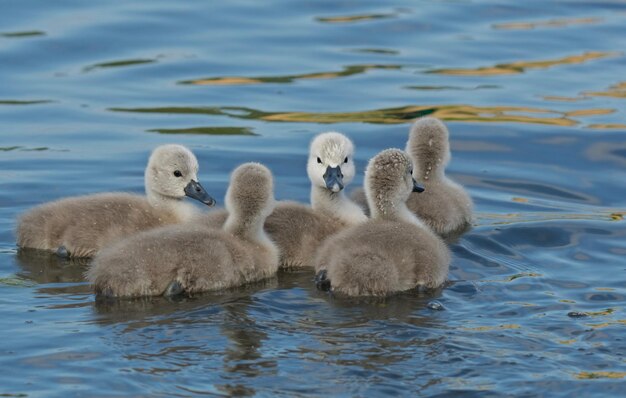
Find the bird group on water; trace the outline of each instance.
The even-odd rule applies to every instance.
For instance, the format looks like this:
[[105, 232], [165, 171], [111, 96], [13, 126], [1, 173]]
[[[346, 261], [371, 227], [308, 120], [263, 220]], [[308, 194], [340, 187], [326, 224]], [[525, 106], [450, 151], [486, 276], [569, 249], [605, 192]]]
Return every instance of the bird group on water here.
[[471, 198], [463, 188], [445, 175], [445, 168], [450, 159], [448, 130], [442, 122], [432, 116], [419, 119], [412, 125], [405, 150], [385, 149], [370, 160], [365, 171], [364, 187], [346, 195], [345, 188], [355, 176], [354, 147], [350, 139], [337, 132], [320, 133], [311, 142], [306, 171], [311, 183], [310, 205], [289, 201], [275, 201], [272, 171], [260, 163], [243, 163], [232, 172], [223, 208], [201, 212], [185, 200], [187, 196], [213, 208], [215, 202], [198, 181], [198, 163], [192, 152], [180, 145], [162, 145], [152, 152], [145, 173], [145, 196], [122, 193], [106, 193], [67, 198], [37, 206], [19, 217], [16, 231], [17, 243], [21, 250], [37, 249], [72, 258], [93, 257], [86, 274], [97, 295], [109, 297], [131, 297], [188, 294], [232, 288], [271, 277], [281, 268], [310, 268], [315, 270], [317, 287], [344, 296], [384, 296], [416, 288], [436, 288], [445, 282], [452, 257], [444, 238], [461, 234], [471, 226], [473, 206]]

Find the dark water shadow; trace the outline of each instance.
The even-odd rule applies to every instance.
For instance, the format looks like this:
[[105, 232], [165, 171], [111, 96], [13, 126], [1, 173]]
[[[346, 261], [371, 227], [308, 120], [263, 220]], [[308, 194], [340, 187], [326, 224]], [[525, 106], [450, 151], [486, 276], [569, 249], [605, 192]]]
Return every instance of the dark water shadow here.
[[175, 129], [151, 129], [146, 131], [151, 132], [155, 132], [161, 134], [175, 134], [210, 135], [233, 135], [254, 136], [258, 136], [258, 134], [254, 133], [253, 129], [249, 127], [223, 126], [217, 126], [213, 127], [198, 127]]
[[87, 269], [90, 260], [82, 259], [64, 259], [59, 257], [55, 254], [42, 250], [28, 249], [19, 249], [15, 257], [17, 264], [22, 268], [17, 274], [40, 285], [72, 283], [85, 282], [84, 273]]
[[84, 67], [82, 71], [86, 73], [99, 69], [105, 69], [125, 67], [155, 63], [158, 60], [152, 59], [130, 59], [126, 60], [122, 60], [98, 63]]
[[9, 38], [27, 38], [39, 36], [45, 36], [46, 34], [45, 32], [37, 30], [31, 30], [33, 31], [28, 31], [8, 32], [0, 33], [1, 38], [2, 37]]

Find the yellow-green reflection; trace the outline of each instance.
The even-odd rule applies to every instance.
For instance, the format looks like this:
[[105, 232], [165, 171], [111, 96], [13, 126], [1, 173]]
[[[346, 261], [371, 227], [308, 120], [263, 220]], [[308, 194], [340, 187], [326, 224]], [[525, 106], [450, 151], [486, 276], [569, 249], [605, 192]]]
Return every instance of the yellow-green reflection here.
[[469, 327], [465, 327], [461, 328], [462, 330], [471, 331], [476, 331], [481, 332], [498, 330], [502, 330], [519, 329], [521, 326], [517, 324], [502, 324], [504, 325], [494, 326], [489, 326]]
[[182, 134], [205, 135], [241, 135], [254, 136], [258, 135], [254, 133], [251, 128], [245, 127], [225, 127], [219, 126], [217, 127], [199, 127], [176, 129], [156, 129], [146, 130], [149, 132], [156, 132], [162, 134]]
[[362, 14], [358, 15], [341, 16], [329, 17], [318, 17], [315, 19], [319, 22], [336, 24], [341, 23], [351, 23], [367, 21], [381, 19], [392, 18], [396, 16], [395, 14]]
[[86, 72], [96, 69], [121, 67], [152, 63], [156, 62], [156, 60], [150, 59], [127, 59], [129, 60], [110, 61], [112, 62], [99, 63], [88, 66], [83, 69]]
[[155, 113], [194, 114], [217, 115], [229, 116], [238, 119], [251, 119], [278, 122], [331, 123], [361, 123], [384, 124], [407, 123], [419, 117], [429, 115], [448, 121], [483, 122], [509, 122], [542, 124], [558, 126], [572, 126], [579, 123], [560, 113], [545, 109], [508, 106], [479, 107], [468, 105], [442, 105], [434, 106], [424, 105], [422, 106], [407, 106], [396, 108], [377, 109], [369, 111], [329, 113], [293, 112], [265, 112], [243, 107], [174, 107], [152, 108], [113, 108], [109, 110], [123, 112]]
[[585, 127], [592, 129], [621, 129], [626, 130], [626, 124], [614, 123], [606, 123], [602, 124], [591, 124]]
[[449, 75], [470, 76], [485, 76], [498, 75], [519, 74], [528, 69], [543, 69], [561, 65], [578, 64], [593, 60], [620, 55], [618, 52], [587, 52], [585, 53], [551, 60], [529, 61], [519, 61], [491, 66], [475, 68], [461, 68], [439, 69], [431, 70], [426, 73], [432, 73]]
[[[328, 124], [337, 123], [357, 123], [390, 124], [407, 123], [419, 117], [430, 115], [446, 121], [485, 122], [509, 122], [565, 126], [573, 126], [580, 123], [565, 113], [546, 109], [508, 106], [492, 106], [480, 107], [468, 105], [425, 105], [423, 106], [409, 106], [379, 109], [367, 111], [328, 113], [293, 112], [266, 112], [244, 107], [171, 107], [149, 108], [111, 108], [112, 111], [147, 113], [198, 114], [229, 116], [238, 119], [249, 119], [279, 122], [299, 122]], [[582, 113], [595, 114], [596, 110], [589, 110]], [[584, 116], [579, 112], [576, 116]]]
[[1, 277], [0, 280], [0, 285], [15, 287], [31, 287], [37, 284], [32, 282], [19, 276], [13, 276], [5, 277]]
[[577, 102], [585, 99], [585, 97], [569, 97], [563, 96], [547, 95], [549, 96], [544, 96], [541, 98], [547, 101], [570, 102]]
[[594, 116], [611, 114], [615, 112], [615, 109], [601, 108], [597, 108], [595, 109], [584, 109], [567, 112], [564, 114], [569, 117], [579, 117]]
[[332, 79], [342, 77], [355, 75], [364, 73], [370, 70], [397, 70], [403, 67], [400, 65], [387, 65], [368, 64], [364, 65], [353, 65], [344, 67], [341, 71], [331, 72], [321, 72], [302, 74], [279, 76], [249, 77], [243, 77], [229, 76], [205, 78], [182, 81], [178, 84], [209, 85], [244, 85], [255, 84], [278, 83], [289, 83], [296, 80], [307, 79]]
[[18, 32], [12, 32], [0, 33], [0, 36], [8, 38], [20, 38], [38, 36], [44, 36], [46, 32], [40, 31], [22, 31]]
[[601, 371], [595, 371], [593, 372], [581, 372], [575, 375], [577, 379], [600, 379], [604, 378], [615, 379], [620, 379], [626, 377], [626, 372]]
[[587, 92], [582, 93], [588, 96], [600, 96], [607, 97], [622, 98], [626, 98], [626, 82], [620, 82], [611, 86], [605, 91]]
[[593, 324], [588, 323], [585, 325], [589, 326], [594, 329], [600, 329], [608, 327], [619, 326], [626, 326], [626, 320], [622, 319], [619, 320], [606, 322], [603, 323]]
[[615, 312], [615, 309], [611, 308], [606, 308], [608, 309], [600, 311], [584, 312], [589, 316], [604, 316], [609, 315]]
[[[508, 225], [524, 223], [545, 222], [565, 220], [600, 221], [606, 221], [610, 222], [617, 221], [623, 221], [623, 217], [626, 212], [622, 210], [603, 210], [601, 211], [584, 213], [578, 212], [534, 212], [512, 213], [480, 213], [476, 214], [477, 226], [485, 226]], [[537, 204], [543, 203], [540, 201], [532, 201]], [[524, 202], [518, 201], [521, 203], [528, 203], [529, 201]]]
[[[359, 112], [335, 113], [313, 113], [297, 112], [269, 114], [262, 119], [272, 121], [305, 122], [326, 123], [357, 122], [380, 124], [406, 123], [423, 116], [430, 115], [446, 121], [487, 122], [512, 122], [567, 126], [576, 125], [577, 121], [561, 116], [548, 116], [542, 117], [538, 115], [553, 114], [557, 113], [550, 110], [535, 108], [500, 106], [488, 107], [479, 107], [468, 105], [442, 105], [438, 106], [410, 106]], [[514, 114], [517, 112], [523, 112], [530, 115]]]
[[492, 25], [493, 29], [504, 30], [529, 30], [537, 28], [557, 28], [566, 27], [574, 25], [595, 24], [602, 22], [604, 18], [592, 17], [586, 18], [572, 18], [552, 19], [547, 21], [527, 22], [502, 23]]

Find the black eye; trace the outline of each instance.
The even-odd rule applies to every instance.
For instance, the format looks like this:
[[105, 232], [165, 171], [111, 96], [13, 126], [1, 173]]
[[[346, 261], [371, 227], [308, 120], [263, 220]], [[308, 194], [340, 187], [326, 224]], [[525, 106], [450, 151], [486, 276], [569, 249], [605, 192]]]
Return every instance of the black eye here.
[[179, 170], [175, 170], [177, 171], [173, 171], [175, 172], [173, 173], [175, 177], [182, 177], [182, 173]]
[[409, 169], [409, 174], [412, 175], [413, 173], [413, 169], [411, 169], [413, 168]]
[[317, 157], [317, 163], [321, 164], [322, 162], [323, 161], [319, 158], [321, 157]]
[[348, 157], [345, 157], [344, 162], [344, 163], [348, 163]]

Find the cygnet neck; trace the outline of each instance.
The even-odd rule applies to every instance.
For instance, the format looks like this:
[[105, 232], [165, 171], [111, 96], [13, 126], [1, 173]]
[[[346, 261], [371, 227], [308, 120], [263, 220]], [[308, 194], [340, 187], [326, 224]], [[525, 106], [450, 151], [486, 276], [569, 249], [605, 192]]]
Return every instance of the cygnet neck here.
[[318, 186], [312, 186], [311, 193], [311, 205], [314, 210], [322, 213], [330, 217], [338, 220], [348, 225], [354, 225], [368, 220], [361, 208], [349, 199], [345, 194], [343, 190], [335, 193], [325, 188]]
[[410, 223], [425, 228], [425, 224], [412, 212], [408, 208], [404, 201], [397, 203], [389, 200], [385, 200], [382, 196], [376, 196], [376, 200], [374, 200], [367, 194], [367, 198], [370, 210], [370, 216], [372, 219], [396, 222]]
[[421, 182], [426, 183], [430, 181], [435, 181], [443, 179], [445, 176], [445, 163], [442, 156], [436, 157], [432, 156], [428, 161], [424, 160], [420, 162], [416, 160], [421, 158], [413, 156], [415, 167], [414, 173], [413, 174], [416, 180]]
[[173, 213], [180, 222], [185, 222], [191, 220], [191, 219], [195, 213], [195, 208], [190, 204], [185, 202], [183, 198], [175, 198], [177, 197], [166, 196], [154, 191], [147, 191], [146, 194], [149, 204], [154, 208], [161, 211]]
[[257, 214], [248, 216], [239, 214], [235, 211], [228, 210], [229, 214], [224, 225], [224, 230], [240, 238], [258, 243], [265, 244], [270, 240], [264, 230], [264, 225], [265, 219], [261, 217]]

